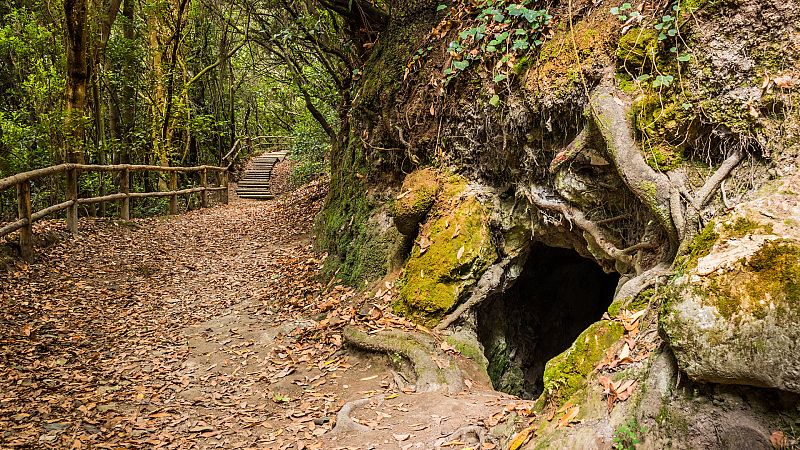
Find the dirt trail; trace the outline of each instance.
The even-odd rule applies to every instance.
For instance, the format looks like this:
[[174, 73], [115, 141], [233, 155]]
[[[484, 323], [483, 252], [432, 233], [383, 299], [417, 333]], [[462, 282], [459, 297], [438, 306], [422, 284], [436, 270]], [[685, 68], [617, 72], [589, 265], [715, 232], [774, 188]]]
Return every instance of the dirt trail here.
[[[311, 222], [325, 195], [325, 186], [317, 183], [271, 202], [240, 201], [175, 217], [119, 222], [81, 220], [79, 235], [38, 251], [37, 261], [0, 272], [0, 448], [263, 448], [267, 449], [338, 448], [431, 448], [438, 439], [464, 426], [474, 424], [503, 408], [510, 400], [490, 391], [478, 376], [461, 394], [417, 393], [397, 385], [395, 370], [388, 357], [352, 351], [342, 346], [341, 326], [357, 322], [367, 329], [413, 326], [390, 314], [391, 285], [380, 286], [378, 294], [365, 297], [342, 285], [322, 284], [319, 272], [324, 256], [314, 253], [310, 236]], [[337, 413], [345, 403], [359, 398], [373, 398], [351, 415], [371, 432], [333, 432]], [[46, 221], [38, 232], [57, 230], [62, 226]], [[445, 448], [462, 448], [467, 444], [454, 444]]]

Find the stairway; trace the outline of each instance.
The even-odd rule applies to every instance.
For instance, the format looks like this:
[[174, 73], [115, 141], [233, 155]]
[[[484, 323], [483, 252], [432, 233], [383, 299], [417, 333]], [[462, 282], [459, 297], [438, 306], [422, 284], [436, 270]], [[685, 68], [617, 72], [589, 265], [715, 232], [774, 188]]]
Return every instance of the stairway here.
[[243, 176], [237, 184], [236, 193], [238, 197], [246, 199], [268, 200], [275, 197], [271, 190], [270, 181], [274, 166], [287, 155], [283, 153], [269, 153], [254, 157], [251, 162], [250, 166], [246, 169]]

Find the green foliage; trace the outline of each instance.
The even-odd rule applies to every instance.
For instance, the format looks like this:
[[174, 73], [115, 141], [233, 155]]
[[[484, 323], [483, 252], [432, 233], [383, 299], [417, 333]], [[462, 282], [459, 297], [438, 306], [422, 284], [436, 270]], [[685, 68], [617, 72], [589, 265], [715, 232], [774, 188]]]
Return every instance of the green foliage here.
[[611, 14], [615, 15], [621, 22], [625, 22], [630, 18], [634, 18], [640, 16], [639, 12], [632, 9], [632, 4], [627, 2], [617, 7], [612, 7], [610, 10]]
[[50, 164], [56, 160], [61, 133], [61, 103], [65, 84], [63, 45], [59, 26], [48, 21], [41, 12], [24, 7], [12, 9], [0, 19], [0, 109], [0, 177]]
[[[543, 36], [552, 18], [545, 9], [533, 8], [533, 0], [482, 0], [478, 2], [462, 2], [452, 7], [442, 19], [443, 23], [457, 21], [462, 25], [455, 40], [449, 43], [447, 50], [452, 59], [449, 67], [445, 68], [442, 74], [446, 85], [470, 68], [483, 65], [494, 73], [493, 80], [496, 84], [506, 80], [513, 71], [517, 57], [524, 55], [533, 49], [542, 45]], [[415, 53], [406, 70], [406, 76], [422, 57], [432, 50], [432, 45], [427, 45]], [[467, 22], [460, 18], [463, 12], [473, 11], [472, 16]], [[436, 11], [443, 11], [446, 7], [439, 6]]]
[[641, 443], [641, 437], [647, 430], [639, 424], [637, 420], [633, 418], [618, 427], [613, 436], [613, 448], [617, 450], [634, 450], [637, 444]]

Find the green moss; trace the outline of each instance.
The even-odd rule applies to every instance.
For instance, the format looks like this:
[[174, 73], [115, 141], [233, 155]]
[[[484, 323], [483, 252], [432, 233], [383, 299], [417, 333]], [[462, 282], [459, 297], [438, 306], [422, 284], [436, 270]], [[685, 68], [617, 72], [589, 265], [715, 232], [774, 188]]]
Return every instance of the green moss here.
[[663, 171], [674, 169], [684, 163], [684, 152], [688, 144], [687, 136], [693, 132], [697, 117], [692, 106], [691, 99], [684, 97], [680, 90], [676, 90], [677, 86], [669, 88], [664, 88], [657, 91], [645, 84], [646, 90], [634, 100], [631, 110], [631, 117], [634, 127], [643, 139], [647, 141], [649, 149], [645, 154], [648, 164], [655, 169]]
[[[448, 208], [443, 205], [437, 216], [429, 220], [419, 234], [431, 243], [424, 252], [417, 244], [413, 249], [405, 267], [405, 274], [399, 284], [399, 299], [395, 306], [396, 311], [426, 325], [434, 324], [457, 303], [463, 290], [475, 281], [497, 258], [488, 224], [488, 210], [474, 197], [470, 196], [463, 199], [448, 203]], [[443, 189], [444, 193], [452, 190], [451, 186]]]
[[492, 381], [494, 389], [503, 392], [513, 395], [520, 396], [524, 395], [524, 375], [520, 366], [511, 360], [507, 343], [501, 340], [497, 342], [493, 348], [489, 348], [487, 353], [488, 359], [487, 373]]
[[401, 188], [401, 197], [397, 199], [392, 206], [392, 214], [397, 229], [406, 236], [415, 233], [420, 222], [425, 216], [433, 205], [440, 188], [439, 176], [434, 170], [426, 168], [413, 172], [406, 177]]
[[476, 363], [486, 371], [488, 368], [488, 361], [482, 350], [473, 344], [463, 341], [454, 336], [447, 336], [445, 339], [447, 343], [453, 346], [460, 354]]
[[646, 289], [633, 298], [619, 299], [613, 302], [609, 307], [607, 311], [610, 317], [617, 317], [623, 308], [632, 311], [639, 311], [649, 306], [655, 293], [654, 289]]
[[402, 247], [403, 237], [393, 228], [385, 229], [369, 220], [354, 240], [345, 258], [343, 266], [348, 269], [342, 278], [347, 282], [356, 283], [363, 281], [370, 281], [378, 279], [390, 272], [396, 267]]
[[759, 233], [764, 234], [771, 234], [773, 231], [772, 224], [763, 225], [748, 218], [740, 216], [732, 223], [727, 223], [723, 225], [724, 236], [727, 238], [740, 238], [750, 234], [755, 234]]
[[709, 222], [704, 228], [693, 240], [689, 245], [687, 255], [682, 265], [686, 268], [691, 268], [696, 266], [699, 259], [709, 254], [714, 245], [719, 238], [719, 234], [714, 229], [714, 222]]
[[650, 181], [643, 181], [641, 185], [642, 190], [645, 192], [649, 200], [654, 201], [657, 199], [658, 192], [657, 191], [657, 187], [655, 183]]
[[624, 333], [624, 329], [620, 323], [609, 321], [600, 321], [592, 325], [579, 336], [569, 349], [549, 361], [546, 365], [543, 378], [544, 386], [542, 398], [551, 403], [559, 405], [586, 385], [587, 378], [593, 371], [597, 363], [603, 359], [608, 348], [620, 339]]
[[707, 277], [702, 286], [697, 286], [695, 291], [706, 303], [715, 307], [722, 317], [729, 319], [740, 313], [746, 313], [758, 319], [763, 319], [775, 308], [780, 315], [795, 315], [800, 309], [800, 247], [796, 242], [784, 240], [774, 240], [766, 243], [746, 261], [742, 260], [738, 269]]
[[787, 240], [775, 240], [764, 245], [748, 260], [748, 266], [755, 272], [757, 279], [747, 288], [752, 296], [767, 293], [775, 300], [781, 300], [795, 308], [800, 305], [800, 247], [794, 242]]
[[614, 52], [619, 25], [610, 19], [606, 10], [599, 8], [570, 27], [563, 23], [555, 29], [553, 37], [545, 42], [540, 51], [536, 68], [530, 71], [528, 83], [532, 91], [558, 98], [566, 98], [582, 89], [583, 78], [582, 73], [583, 67], [603, 67], [612, 63], [610, 55]]
[[645, 73], [650, 73], [656, 66], [661, 48], [658, 38], [658, 34], [657, 30], [650, 28], [633, 28], [620, 37], [616, 55], [620, 68], [635, 75], [639, 75]]
[[685, 162], [683, 154], [677, 149], [671, 146], [662, 143], [652, 147], [645, 153], [645, 159], [648, 165], [655, 170], [660, 171], [670, 171], [682, 166]]

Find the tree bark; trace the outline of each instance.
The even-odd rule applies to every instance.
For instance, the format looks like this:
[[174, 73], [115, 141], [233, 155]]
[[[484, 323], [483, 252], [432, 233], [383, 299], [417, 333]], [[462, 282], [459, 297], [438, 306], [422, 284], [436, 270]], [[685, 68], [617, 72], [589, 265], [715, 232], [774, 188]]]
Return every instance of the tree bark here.
[[88, 7], [87, 0], [65, 0], [64, 5], [66, 28], [67, 58], [67, 77], [65, 115], [65, 156], [67, 162], [84, 163], [85, 122], [84, 111], [86, 104], [86, 96], [88, 73], [87, 61], [88, 39], [87, 14]]

